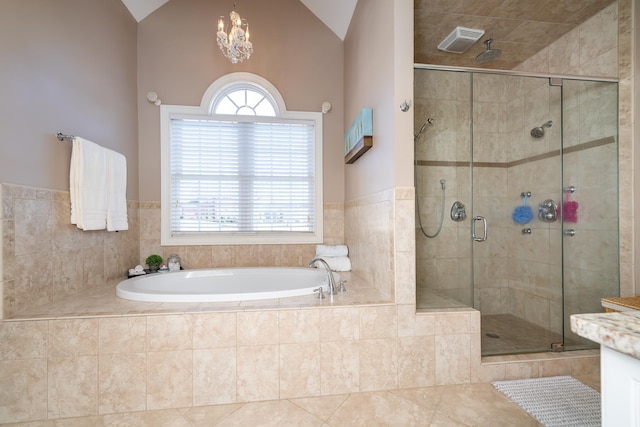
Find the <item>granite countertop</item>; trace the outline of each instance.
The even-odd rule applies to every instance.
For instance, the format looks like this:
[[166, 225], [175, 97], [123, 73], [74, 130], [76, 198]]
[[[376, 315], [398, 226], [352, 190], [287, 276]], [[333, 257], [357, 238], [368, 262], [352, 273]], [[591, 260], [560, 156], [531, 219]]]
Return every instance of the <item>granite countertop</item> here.
[[580, 314], [571, 315], [571, 330], [580, 336], [588, 339], [632, 357], [640, 360], [640, 311], [626, 311], [628, 312], [606, 313]]

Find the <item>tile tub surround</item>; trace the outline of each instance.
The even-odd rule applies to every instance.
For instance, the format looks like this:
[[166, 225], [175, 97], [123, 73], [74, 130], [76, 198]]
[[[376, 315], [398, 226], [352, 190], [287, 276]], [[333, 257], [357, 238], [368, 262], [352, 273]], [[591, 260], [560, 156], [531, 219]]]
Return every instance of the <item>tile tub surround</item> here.
[[70, 223], [70, 203], [69, 192], [0, 183], [0, 198], [2, 202], [0, 213], [0, 228], [2, 232], [2, 246], [0, 250], [0, 288], [3, 298], [0, 318], [7, 317], [31, 307], [49, 304], [71, 295], [92, 288], [104, 286], [111, 280], [120, 277], [133, 265], [137, 264], [139, 249], [138, 202], [128, 202], [128, 214], [129, 230], [117, 232], [97, 231], [83, 231]]
[[[68, 192], [0, 183], [2, 206], [0, 217], [3, 241], [0, 253], [0, 265], [3, 302], [0, 318], [9, 317], [36, 306], [47, 305], [67, 296], [95, 287], [104, 286], [111, 280], [122, 277], [131, 267], [142, 263], [150, 253], [159, 253], [166, 260], [171, 253], [179, 254], [185, 268], [237, 267], [248, 266], [306, 266], [315, 254], [315, 245], [249, 245], [227, 246], [160, 246], [160, 202], [129, 202], [129, 230], [116, 233], [101, 231], [85, 232], [70, 224], [70, 201]], [[343, 244], [344, 203], [326, 203], [323, 208], [325, 244]]]
[[[415, 306], [386, 303], [360, 305], [345, 301], [328, 305], [311, 298], [311, 306], [280, 301], [278, 307], [260, 308], [260, 302], [244, 307], [206, 307], [196, 303], [179, 305], [173, 313], [163, 312], [167, 307], [122, 300], [106, 301], [112, 315], [83, 317], [91, 305], [100, 306], [105, 300], [89, 289], [84, 306], [78, 304], [78, 318], [68, 311], [67, 318], [44, 317], [0, 322], [0, 376], [3, 386], [0, 392], [0, 423], [111, 415], [128, 413], [256, 402], [284, 399], [297, 399], [389, 390], [409, 390], [421, 387], [488, 382], [497, 379], [525, 378], [561, 374], [598, 374], [598, 352], [588, 352], [480, 360], [479, 312], [473, 310], [415, 313]], [[352, 278], [354, 291], [358, 288], [357, 279]]]
[[[234, 267], [291, 266], [306, 267], [315, 254], [315, 244], [251, 245], [204, 245], [182, 246], [160, 246], [161, 202], [144, 201], [140, 203], [140, 246], [139, 259], [144, 260], [149, 254], [156, 253], [161, 255], [166, 260], [170, 254], [178, 254], [184, 267], [189, 269], [204, 268]], [[344, 244], [344, 203], [324, 203], [323, 208], [323, 216], [324, 244], [331, 245]]]

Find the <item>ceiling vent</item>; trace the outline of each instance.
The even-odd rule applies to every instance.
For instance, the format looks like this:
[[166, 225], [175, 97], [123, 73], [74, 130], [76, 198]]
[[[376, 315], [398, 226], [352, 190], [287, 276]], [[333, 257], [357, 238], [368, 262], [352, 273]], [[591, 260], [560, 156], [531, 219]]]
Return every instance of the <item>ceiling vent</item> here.
[[467, 28], [458, 26], [438, 45], [438, 49], [448, 52], [462, 54], [484, 35], [484, 30], [480, 30]]

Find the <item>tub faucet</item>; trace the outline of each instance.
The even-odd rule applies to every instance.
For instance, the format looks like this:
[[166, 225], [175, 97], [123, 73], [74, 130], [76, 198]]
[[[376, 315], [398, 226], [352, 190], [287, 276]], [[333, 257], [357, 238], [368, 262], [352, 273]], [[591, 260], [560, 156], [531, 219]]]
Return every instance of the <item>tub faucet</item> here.
[[315, 263], [315, 262], [319, 262], [323, 264], [324, 265], [326, 269], [328, 274], [329, 288], [329, 293], [330, 295], [334, 295], [336, 294], [336, 290], [335, 279], [332, 271], [328, 264], [323, 258], [319, 257], [315, 257], [309, 264], [309, 267], [313, 267]]

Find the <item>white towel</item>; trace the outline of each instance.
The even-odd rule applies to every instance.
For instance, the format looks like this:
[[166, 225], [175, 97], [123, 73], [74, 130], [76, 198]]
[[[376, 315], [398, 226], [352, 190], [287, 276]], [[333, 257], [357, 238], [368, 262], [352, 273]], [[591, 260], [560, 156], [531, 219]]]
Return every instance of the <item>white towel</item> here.
[[345, 245], [316, 245], [316, 256], [323, 257], [327, 256], [328, 257], [340, 257], [348, 255], [348, 247]]
[[[324, 256], [322, 258], [329, 266], [333, 271], [351, 271], [351, 264], [350, 260], [347, 256], [333, 257]], [[326, 268], [324, 264], [317, 261], [314, 263], [316, 268], [320, 268], [324, 269]]]
[[74, 136], [70, 170], [71, 223], [84, 230], [96, 230], [105, 229], [106, 223], [107, 201], [106, 197], [107, 185], [107, 166], [105, 149], [90, 141]]
[[126, 157], [119, 153], [111, 150], [106, 150], [108, 178], [107, 183], [107, 208], [106, 225], [108, 231], [128, 230], [126, 190], [127, 182], [127, 176]]

